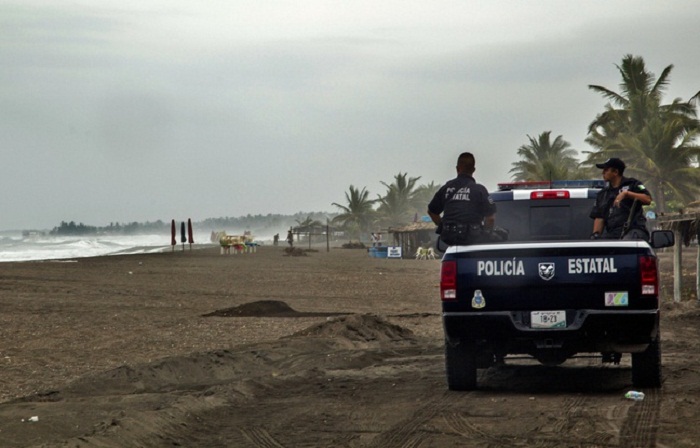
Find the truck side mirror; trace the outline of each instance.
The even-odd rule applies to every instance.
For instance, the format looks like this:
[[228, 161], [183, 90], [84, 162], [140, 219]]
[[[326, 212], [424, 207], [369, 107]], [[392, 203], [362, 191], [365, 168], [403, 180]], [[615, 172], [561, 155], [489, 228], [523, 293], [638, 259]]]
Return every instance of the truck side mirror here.
[[675, 236], [673, 231], [667, 230], [660, 230], [658, 231], [653, 231], [651, 234], [650, 245], [654, 248], [660, 248], [673, 246], [675, 243]]

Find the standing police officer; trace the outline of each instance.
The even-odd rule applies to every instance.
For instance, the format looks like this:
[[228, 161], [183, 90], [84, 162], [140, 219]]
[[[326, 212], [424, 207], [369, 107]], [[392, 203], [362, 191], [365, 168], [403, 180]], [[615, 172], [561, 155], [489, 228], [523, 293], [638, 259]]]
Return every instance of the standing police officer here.
[[649, 234], [646, 228], [646, 220], [641, 206], [650, 204], [652, 200], [650, 193], [639, 180], [632, 178], [627, 178], [623, 176], [626, 165], [620, 158], [610, 158], [601, 164], [596, 164], [596, 167], [603, 170], [603, 179], [608, 182], [607, 186], [598, 193], [595, 203], [591, 212], [590, 217], [594, 219], [592, 239], [602, 238], [607, 239], [649, 239]]
[[475, 159], [472, 153], [466, 152], [459, 155], [456, 168], [458, 174], [456, 178], [449, 181], [438, 190], [428, 206], [428, 214], [438, 227], [438, 232], [443, 242], [449, 245], [456, 245], [473, 244], [481, 239], [483, 231], [491, 232], [495, 224], [496, 207], [487, 190], [483, 185], [477, 183], [473, 177], [475, 169]]

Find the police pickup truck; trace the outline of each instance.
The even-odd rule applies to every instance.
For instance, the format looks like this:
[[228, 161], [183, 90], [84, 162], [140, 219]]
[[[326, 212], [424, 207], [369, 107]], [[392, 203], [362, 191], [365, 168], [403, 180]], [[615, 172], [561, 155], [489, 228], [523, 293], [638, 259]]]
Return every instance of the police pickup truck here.
[[546, 365], [558, 365], [577, 355], [600, 356], [601, 361], [619, 363], [623, 353], [631, 353], [632, 381], [635, 387], [657, 388], [661, 386], [661, 357], [659, 323], [659, 278], [654, 248], [673, 246], [675, 237], [671, 231], [653, 231], [649, 241], [607, 240], [591, 240], [592, 222], [589, 215], [597, 193], [603, 186], [602, 181], [554, 181], [556, 182], [499, 184], [499, 191], [490, 194], [497, 205], [497, 224], [508, 230], [508, 241], [466, 246], [452, 246], [446, 250], [442, 260], [440, 289], [445, 340], [447, 383], [451, 390], [471, 390], [477, 388], [477, 369], [503, 362], [507, 355], [530, 356]]

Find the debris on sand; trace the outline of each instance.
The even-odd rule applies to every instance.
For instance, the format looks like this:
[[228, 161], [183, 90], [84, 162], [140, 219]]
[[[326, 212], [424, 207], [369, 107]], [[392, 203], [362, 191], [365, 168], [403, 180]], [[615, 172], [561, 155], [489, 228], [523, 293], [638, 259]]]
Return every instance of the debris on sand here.
[[361, 242], [354, 242], [350, 241], [350, 242], [343, 244], [342, 247], [344, 249], [364, 249], [367, 247]]
[[297, 247], [288, 247], [284, 249], [284, 255], [287, 256], [307, 256], [307, 251]]

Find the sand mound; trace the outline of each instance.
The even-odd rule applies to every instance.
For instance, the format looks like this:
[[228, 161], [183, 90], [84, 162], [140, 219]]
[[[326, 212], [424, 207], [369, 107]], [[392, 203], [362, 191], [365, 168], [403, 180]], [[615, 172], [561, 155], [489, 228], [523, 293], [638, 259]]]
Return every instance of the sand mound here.
[[106, 371], [83, 377], [69, 384], [61, 393], [65, 395], [120, 395], [162, 392], [195, 388], [199, 389], [238, 377], [246, 377], [257, 369], [261, 374], [268, 363], [254, 351], [242, 352], [234, 352], [227, 350], [216, 351], [164, 358], [153, 362], [132, 365], [125, 365]]
[[392, 342], [410, 340], [414, 340], [414, 333], [410, 330], [400, 326], [392, 324], [380, 317], [373, 315], [352, 315], [329, 319], [325, 322], [310, 327], [294, 334], [291, 336], [311, 336], [320, 337], [339, 338], [354, 342]]
[[[126, 365], [80, 378], [59, 391], [49, 391], [43, 395], [42, 401], [56, 401], [68, 396], [121, 395], [166, 392], [193, 389], [201, 389], [235, 379], [265, 376], [266, 372], [278, 367], [276, 360], [282, 359], [286, 371], [293, 365], [288, 362], [289, 354], [306, 352], [309, 346], [303, 338], [310, 336], [328, 339], [351, 348], [368, 343], [406, 342], [415, 340], [413, 331], [388, 322], [378, 315], [354, 315], [328, 318], [325, 322], [311, 326], [283, 339], [296, 338], [297, 344], [286, 342], [281, 345], [273, 343], [243, 350], [220, 350], [168, 357], [151, 362], [132, 365]], [[256, 310], [262, 309], [277, 312], [295, 312], [283, 302], [264, 301], [242, 306], [243, 310], [252, 308]], [[314, 341], [313, 347], [319, 350], [320, 345]], [[29, 397], [30, 402], [37, 397]], [[307, 359], [296, 356], [292, 358]]]
[[300, 314], [283, 301], [271, 300], [263, 300], [244, 304], [238, 306], [219, 310], [203, 315], [203, 317], [210, 317], [214, 316], [221, 317], [280, 317], [295, 316]]
[[344, 315], [349, 313], [333, 313], [311, 312], [300, 312], [293, 309], [286, 303], [282, 301], [272, 300], [264, 300], [247, 303], [239, 306], [218, 310], [201, 316], [206, 317], [318, 317]]
[[[310, 346], [319, 349], [323, 344], [306, 340], [308, 336], [326, 339], [332, 345], [339, 344], [351, 349], [371, 343], [415, 342], [414, 333], [410, 330], [391, 323], [376, 315], [355, 315], [333, 317], [284, 338], [288, 342], [264, 344], [238, 351], [220, 350], [169, 357], [146, 363], [126, 365], [80, 378], [60, 390], [51, 390], [34, 397], [26, 397], [18, 401], [58, 401], [73, 396], [97, 396], [159, 393], [202, 389], [229, 381], [256, 377], [265, 377], [274, 369], [281, 369], [278, 361], [283, 362], [285, 371], [296, 370], [295, 362], [289, 362], [291, 353], [301, 354], [308, 351]], [[278, 312], [295, 312], [282, 302], [265, 301], [250, 305], [257, 310], [261, 308]], [[291, 356], [298, 360], [308, 360], [308, 356]], [[305, 361], [299, 364], [302, 370], [308, 367]], [[252, 307], [243, 305], [243, 311]]]

